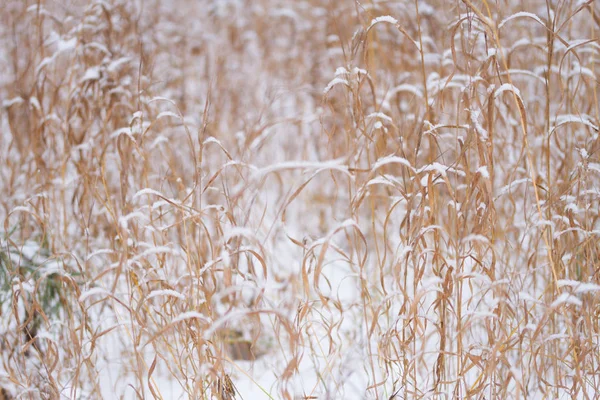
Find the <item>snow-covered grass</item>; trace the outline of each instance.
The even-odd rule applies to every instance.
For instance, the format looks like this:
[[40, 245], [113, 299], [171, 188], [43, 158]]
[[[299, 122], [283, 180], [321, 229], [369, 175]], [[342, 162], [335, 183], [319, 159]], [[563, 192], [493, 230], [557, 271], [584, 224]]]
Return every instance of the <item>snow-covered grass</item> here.
[[600, 109], [598, 100], [600, 9], [595, 1], [487, 1], [171, 0], [113, 0], [54, 2], [3, 0], [0, 25], [0, 398], [55, 399], [143, 398], [178, 399], [595, 398], [600, 391]]

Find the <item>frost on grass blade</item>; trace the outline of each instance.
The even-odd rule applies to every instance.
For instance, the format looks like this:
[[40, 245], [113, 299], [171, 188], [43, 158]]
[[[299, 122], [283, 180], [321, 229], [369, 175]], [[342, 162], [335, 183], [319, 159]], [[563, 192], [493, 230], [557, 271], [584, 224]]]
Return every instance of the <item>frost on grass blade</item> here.
[[505, 24], [511, 20], [518, 18], [528, 18], [532, 19], [536, 21], [543, 26], [546, 27], [546, 24], [535, 14], [528, 12], [518, 12], [510, 16], [501, 21], [499, 25], [498, 24], [498, 29], [501, 29]]
[[168, 296], [175, 297], [181, 300], [185, 300], [185, 296], [182, 294], [174, 290], [166, 289], [164, 290], [155, 290], [150, 293], [147, 298], [148, 299], [161, 296]]
[[169, 254], [183, 257], [182, 252], [177, 249], [172, 248], [167, 246], [154, 246], [135, 256], [132, 260], [139, 260], [154, 254]]
[[599, 173], [600, 173], [600, 163], [588, 163], [587, 168], [589, 169], [587, 170], [593, 171]]
[[169, 143], [169, 139], [162, 135], [160, 135], [156, 137], [150, 145], [151, 150], [152, 149], [156, 148], [159, 144], [164, 143]]
[[108, 48], [104, 45], [100, 43], [96, 42], [89, 42], [91, 43], [87, 43], [83, 46], [85, 50], [90, 49], [94, 49], [104, 53], [109, 56], [111, 53]]
[[462, 315], [466, 317], [468, 316], [473, 318], [474, 319], [480, 318], [485, 319], [485, 318], [496, 319], [498, 318], [498, 315], [490, 311], [486, 311], [468, 310]]
[[137, 120], [143, 120], [143, 112], [141, 111], [137, 111], [133, 113], [129, 123], [131, 125]]
[[370, 171], [375, 171], [385, 165], [394, 164], [400, 164], [407, 167], [413, 171], [415, 170], [408, 160], [402, 157], [400, 157], [391, 155], [386, 157], [381, 158], [374, 163]]
[[15, 293], [22, 291], [28, 293], [35, 293], [35, 288], [31, 280], [30, 282], [26, 281], [23, 281], [13, 280], [13, 284], [12, 289]]
[[575, 293], [583, 293], [596, 292], [600, 291], [600, 285], [572, 280], [557, 280], [557, 287], [566, 287], [564, 286], [572, 287]]
[[94, 66], [87, 69], [84, 75], [81, 79], [81, 82], [85, 82], [89, 80], [98, 80], [101, 76], [100, 72], [100, 68], [98, 66]]
[[489, 173], [487, 166], [482, 166], [477, 169], [476, 173], [480, 175], [481, 177], [485, 179], [489, 179], [490, 178]]
[[94, 257], [97, 256], [104, 254], [114, 254], [115, 252], [115, 251], [111, 249], [106, 248], [104, 249], [99, 249], [91, 253], [87, 256], [85, 260], [88, 261]]
[[161, 197], [165, 197], [163, 194], [156, 190], [149, 188], [145, 188], [140, 190], [131, 198], [134, 199], [135, 199], [140, 196], [150, 194], [155, 195]]
[[147, 104], [158, 101], [165, 101], [174, 105], [178, 104], [176, 102], [168, 98], [160, 96], [157, 96], [147, 101]]
[[29, 98], [29, 102], [32, 107], [38, 111], [42, 112], [41, 111], [41, 106], [37, 97], [33, 96]]
[[436, 277], [433, 277], [422, 280], [419, 284], [418, 292], [424, 293], [432, 291], [439, 292], [443, 292], [442, 286], [444, 282], [442, 278]]
[[389, 23], [395, 25], [399, 24], [397, 20], [391, 16], [387, 15], [388, 16], [380, 16], [373, 19], [368, 29], [370, 29], [375, 25], [381, 22]]
[[480, 138], [480, 140], [485, 141], [488, 139], [489, 135], [487, 131], [483, 127], [479, 121], [479, 117], [481, 114], [481, 110], [477, 109], [468, 110], [470, 111], [470, 118], [471, 122], [473, 125]]
[[345, 159], [344, 158], [320, 162], [298, 161], [283, 162], [262, 168], [254, 173], [253, 178], [259, 178], [270, 173], [278, 171], [299, 169], [300, 170], [325, 170], [329, 169], [333, 170], [337, 170], [351, 176], [348, 171], [348, 167], [344, 163]]
[[582, 306], [583, 304], [581, 300], [573, 295], [568, 293], [561, 293], [556, 299], [550, 306], [552, 308], [556, 308], [560, 306], [560, 305], [567, 304], [578, 306]]
[[350, 87], [348, 80], [342, 78], [336, 77], [328, 83], [328, 84], [323, 91], [323, 94], [327, 94], [330, 90], [331, 91], [334, 86], [338, 84], [342, 84], [348, 87]]
[[376, 113], [372, 113], [367, 116], [366, 119], [376, 118], [380, 119], [393, 123], [393, 119], [389, 116], [386, 114], [382, 112], [374, 112]]
[[506, 83], [502, 85], [494, 92], [494, 98], [498, 97], [503, 93], [507, 91], [511, 91], [512, 92], [520, 99], [521, 103], [523, 103], [522, 97], [520, 92], [518, 88], [511, 84], [507, 83]]
[[10, 211], [10, 215], [11, 214], [18, 212], [23, 212], [27, 213], [34, 214], [34, 212], [30, 207], [22, 206], [16, 206]]
[[357, 76], [364, 75], [368, 76], [369, 74], [367, 70], [361, 68], [355, 67], [352, 69], [352, 73]]
[[127, 229], [128, 225], [128, 221], [133, 218], [139, 218], [144, 220], [148, 220], [148, 218], [146, 215], [139, 211], [136, 211], [132, 212], [127, 215], [119, 217], [119, 224], [123, 229]]
[[20, 104], [24, 102], [24, 100], [22, 97], [18, 96], [8, 100], [4, 100], [2, 103], [2, 107], [4, 108], [8, 108], [15, 104]]
[[396, 86], [390, 90], [386, 96], [386, 100], [388, 101], [396, 95], [403, 92], [412, 94], [419, 98], [424, 98], [423, 92], [421, 88], [415, 85], [411, 84], [401, 84]]
[[119, 71], [123, 66], [129, 64], [133, 59], [130, 57], [122, 57], [118, 59], [113, 61], [108, 65], [107, 70], [107, 71], [111, 73], [115, 73]]
[[455, 169], [451, 167], [446, 166], [437, 162], [433, 162], [433, 163], [424, 166], [418, 170], [417, 171], [418, 173], [427, 172], [438, 172], [441, 176], [445, 177], [447, 176], [447, 172], [452, 172], [456, 173], [460, 175], [464, 174], [463, 172]]
[[136, 141], [133, 135], [130, 127], [124, 127], [116, 130], [110, 135], [110, 138], [113, 139], [123, 135], [127, 136], [129, 139], [135, 143]]
[[393, 187], [395, 187], [394, 183], [392, 180], [382, 176], [379, 176], [370, 180], [363, 186], [368, 187], [378, 185], [383, 185]]
[[214, 143], [220, 146], [221, 147], [223, 147], [220, 141], [214, 137], [212, 136], [211, 136], [204, 140], [203, 145], [209, 144], [210, 143]]
[[182, 118], [181, 116], [173, 112], [168, 111], [164, 111], [164, 112], [159, 113], [156, 118], [156, 120], [167, 117], [172, 117], [181, 120]]
[[249, 228], [239, 227], [234, 227], [226, 232], [224, 236], [224, 240], [227, 242], [230, 239], [234, 237], [245, 237], [251, 239], [255, 239], [256, 237], [255, 233], [250, 229]]
[[79, 302], [83, 302], [88, 298], [95, 295], [99, 295], [110, 296], [111, 294], [109, 291], [103, 288], [92, 288], [82, 293], [79, 298]]
[[472, 242], [480, 242], [484, 244], [489, 244], [490, 242], [488, 238], [482, 235], [478, 234], [472, 234], [465, 236], [462, 240], [463, 243]]
[[597, 132], [599, 131], [599, 128], [591, 122], [591, 118], [587, 115], [583, 114], [579, 115], [569, 114], [564, 114], [556, 117], [555, 125], [550, 128], [550, 135], [558, 128], [563, 125], [570, 123], [579, 123], [589, 127], [593, 130]]
[[335, 72], [335, 76], [338, 77], [342, 75], [345, 75], [349, 73], [348, 70], [344, 67], [338, 67]]
[[60, 39], [58, 40], [56, 44], [57, 48], [57, 52], [63, 52], [71, 50], [75, 48], [77, 44], [77, 38], [71, 38], [66, 40]]
[[[576, 227], [572, 227], [570, 228], [556, 232], [553, 234], [553, 238], [556, 239], [562, 236], [571, 232], [577, 232], [585, 236], [589, 235], [589, 232], [581, 228]], [[568, 223], [568, 218], [564, 217], [566, 218], [566, 222]]]
[[536, 299], [535, 297], [530, 294], [522, 291], [518, 293], [518, 298], [521, 300], [531, 302], [537, 304], [542, 304], [540, 300]]
[[208, 318], [204, 315], [198, 312], [193, 311], [187, 312], [182, 313], [171, 321], [174, 323], [191, 319], [200, 319], [204, 321], [210, 322], [210, 319]]
[[517, 179], [505, 186], [500, 189], [498, 197], [499, 197], [510, 192], [516, 186], [526, 183], [532, 183], [533, 181], [529, 178], [525, 178], [521, 179]]

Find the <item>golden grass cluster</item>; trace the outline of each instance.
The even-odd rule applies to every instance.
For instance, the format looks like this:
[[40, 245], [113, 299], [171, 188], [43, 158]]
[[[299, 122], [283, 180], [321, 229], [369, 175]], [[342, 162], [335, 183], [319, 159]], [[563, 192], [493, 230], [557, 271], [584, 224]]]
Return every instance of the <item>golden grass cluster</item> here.
[[72, 0], [64, 1], [0, 0], [0, 397], [25, 399], [178, 398], [203, 399], [255, 399], [598, 398], [600, 391], [600, 142], [599, 134], [600, 5], [593, 0], [400, 0], [198, 0]]

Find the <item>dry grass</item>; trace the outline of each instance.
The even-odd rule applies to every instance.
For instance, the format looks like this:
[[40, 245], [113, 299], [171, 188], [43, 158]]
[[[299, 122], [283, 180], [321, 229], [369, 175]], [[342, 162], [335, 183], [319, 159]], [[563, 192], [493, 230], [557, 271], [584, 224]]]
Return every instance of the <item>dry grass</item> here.
[[91, 398], [297, 399], [490, 398], [597, 398], [600, 391], [600, 175], [599, 102], [600, 6], [593, 1], [454, 1], [180, 0], [40, 2], [0, 0], [0, 196], [0, 398]]

